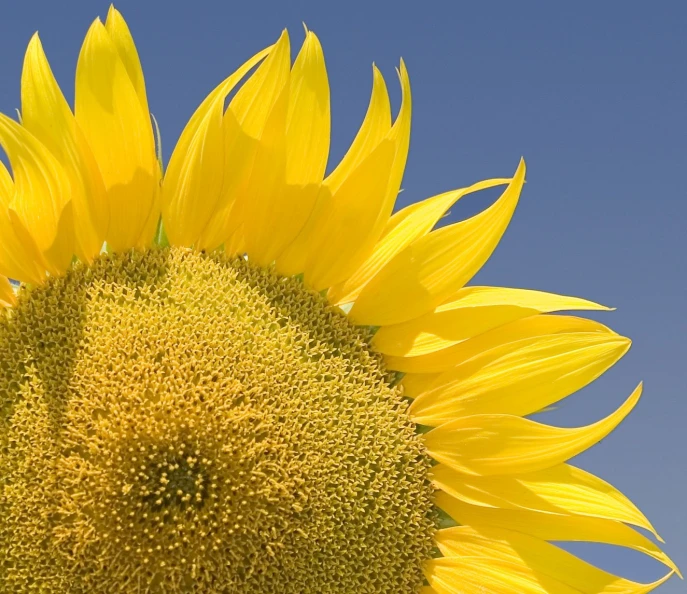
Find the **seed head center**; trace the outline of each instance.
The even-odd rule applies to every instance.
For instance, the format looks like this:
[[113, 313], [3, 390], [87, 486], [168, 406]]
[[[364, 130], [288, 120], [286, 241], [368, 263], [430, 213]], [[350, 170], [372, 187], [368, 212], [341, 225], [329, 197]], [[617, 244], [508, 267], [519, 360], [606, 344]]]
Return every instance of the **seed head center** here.
[[379, 356], [369, 350], [369, 331], [352, 326], [343, 314], [293, 278], [283, 278], [245, 262], [178, 248], [104, 256], [20, 296], [19, 304], [0, 321], [0, 541], [0, 562], [11, 592], [26, 592], [39, 582], [47, 593], [127, 592], [279, 594], [371, 592], [375, 594], [416, 593], [422, 583], [421, 566], [431, 553], [435, 523], [428, 460], [399, 391], [394, 388]]

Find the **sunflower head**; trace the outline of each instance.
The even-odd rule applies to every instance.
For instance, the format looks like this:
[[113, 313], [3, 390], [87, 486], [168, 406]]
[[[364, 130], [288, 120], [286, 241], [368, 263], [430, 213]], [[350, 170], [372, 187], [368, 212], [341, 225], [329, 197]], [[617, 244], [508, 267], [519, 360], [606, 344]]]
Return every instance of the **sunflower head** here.
[[[583, 299], [529, 290], [465, 286], [493, 252], [516, 207], [526, 175], [523, 161], [512, 177], [492, 179], [434, 196], [393, 213], [408, 153], [412, 105], [408, 72], [400, 62], [401, 107], [393, 119], [383, 74], [373, 68], [372, 96], [361, 127], [344, 159], [326, 176], [330, 136], [329, 88], [321, 44], [309, 30], [293, 64], [287, 32], [214, 88], [190, 118], [165, 168], [160, 161], [139, 56], [124, 18], [112, 7], [105, 21], [91, 24], [78, 59], [74, 109], [66, 103], [36, 34], [28, 45], [21, 82], [21, 122], [0, 114], [0, 141], [10, 161], [11, 173], [0, 163], [0, 487], [0, 592], [93, 593], [138, 592], [256, 594], [392, 594], [648, 592], [669, 577], [644, 585], [604, 572], [567, 552], [551, 541], [593, 541], [636, 549], [679, 571], [658, 546], [631, 526], [654, 530], [638, 509], [611, 485], [566, 462], [610, 433], [636, 405], [641, 388], [605, 420], [574, 429], [547, 426], [526, 418], [583, 388], [613, 365], [629, 349], [629, 341], [597, 322], [557, 312], [608, 309]], [[449, 208], [467, 194], [502, 185], [504, 191], [492, 206], [468, 220], [434, 229]]]

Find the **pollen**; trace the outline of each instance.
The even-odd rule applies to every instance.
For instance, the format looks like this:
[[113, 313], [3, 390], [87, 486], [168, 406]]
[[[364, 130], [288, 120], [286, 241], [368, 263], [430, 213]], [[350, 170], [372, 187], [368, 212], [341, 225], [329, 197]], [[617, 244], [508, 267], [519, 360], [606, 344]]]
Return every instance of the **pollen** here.
[[407, 412], [407, 405], [379, 356], [370, 350], [371, 330], [353, 326], [341, 312], [295, 278], [284, 278], [241, 259], [174, 248], [100, 256], [91, 266], [77, 265], [63, 277], [20, 292], [18, 303], [0, 321], [0, 592], [92, 593], [183, 592], [242, 594], [417, 593], [422, 585], [422, 564], [431, 556], [436, 525], [428, 457]]

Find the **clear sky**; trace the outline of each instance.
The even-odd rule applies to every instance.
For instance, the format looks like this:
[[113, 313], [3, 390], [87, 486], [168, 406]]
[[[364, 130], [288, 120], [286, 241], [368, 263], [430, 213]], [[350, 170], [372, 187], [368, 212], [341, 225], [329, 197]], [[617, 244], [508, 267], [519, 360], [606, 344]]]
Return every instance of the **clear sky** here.
[[[184, 123], [208, 91], [254, 52], [277, 39], [281, 29], [288, 26], [295, 46], [302, 41], [302, 21], [318, 34], [324, 45], [332, 93], [332, 164], [342, 156], [363, 117], [369, 96], [373, 60], [385, 73], [397, 107], [399, 94], [393, 69], [402, 55], [410, 72], [414, 104], [412, 144], [400, 202], [404, 204], [485, 178], [510, 176], [522, 154], [528, 161], [528, 180], [520, 205], [498, 250], [472, 283], [525, 287], [583, 296], [618, 308], [597, 318], [634, 340], [632, 351], [604, 377], [549, 415], [551, 421], [570, 426], [594, 421], [618, 406], [641, 379], [645, 381], [645, 396], [627, 421], [610, 437], [575, 462], [621, 488], [648, 515], [667, 542], [666, 551], [687, 572], [687, 296], [685, 230], [687, 207], [683, 177], [687, 163], [686, 3], [682, 1], [478, 2], [331, 1], [123, 0], [117, 4], [132, 29], [144, 67], [150, 105], [161, 126], [165, 159], [169, 156]], [[73, 76], [80, 43], [93, 17], [106, 15], [108, 3], [93, 0], [3, 2], [0, 32], [0, 111], [11, 114], [19, 104], [19, 77], [25, 46], [34, 30], [39, 30], [51, 64], [70, 101], [73, 97]], [[637, 580], [652, 580], [661, 575], [662, 567], [640, 555], [598, 546], [573, 546], [576, 553], [598, 560], [603, 567]], [[451, 213], [451, 221], [483, 208], [493, 194], [467, 199]], [[685, 592], [685, 584], [674, 579], [659, 590], [662, 594]]]

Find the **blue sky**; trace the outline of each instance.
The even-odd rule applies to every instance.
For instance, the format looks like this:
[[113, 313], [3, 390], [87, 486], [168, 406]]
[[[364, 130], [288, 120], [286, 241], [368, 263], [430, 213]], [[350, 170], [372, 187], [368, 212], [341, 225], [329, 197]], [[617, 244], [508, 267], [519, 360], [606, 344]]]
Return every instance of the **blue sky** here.
[[[281, 29], [288, 26], [294, 46], [302, 40], [302, 21], [318, 34], [324, 45], [332, 92], [333, 118], [331, 164], [343, 155], [362, 118], [369, 98], [372, 61], [383, 70], [398, 106], [394, 69], [401, 55], [407, 62], [413, 88], [414, 116], [410, 155], [400, 200], [404, 204], [485, 178], [511, 175], [521, 155], [528, 161], [528, 181], [518, 210], [498, 250], [472, 283], [519, 286], [582, 296], [617, 307], [617, 311], [596, 317], [634, 340], [632, 351], [608, 374], [550, 414], [550, 421], [572, 426], [597, 420], [621, 403], [640, 380], [645, 380], [645, 395], [633, 414], [614, 434], [575, 462], [615, 484], [639, 505], [667, 541], [666, 550], [687, 571], [687, 429], [687, 291], [684, 226], [687, 209], [682, 178], [687, 160], [686, 80], [685, 76], [687, 4], [679, 1], [647, 2], [428, 2], [332, 2], [264, 0], [256, 3], [201, 0], [124, 0], [118, 3], [135, 36], [145, 71], [150, 105], [162, 129], [164, 153], [167, 159], [184, 124], [206, 92], [253, 53], [276, 39]], [[57, 2], [35, 1], [4, 5], [0, 29], [0, 111], [11, 114], [19, 104], [19, 77], [25, 46], [34, 30], [39, 30], [53, 69], [71, 101], [76, 59], [84, 33], [95, 15], [106, 16], [108, 3], [89, 0]], [[637, 580], [656, 579], [662, 567], [638, 554], [594, 546], [574, 546], [576, 553], [599, 561], [604, 568]], [[482, 209], [495, 195], [482, 194], [454, 208], [450, 221]], [[658, 590], [664, 594], [684, 592], [684, 584], [675, 579]]]

